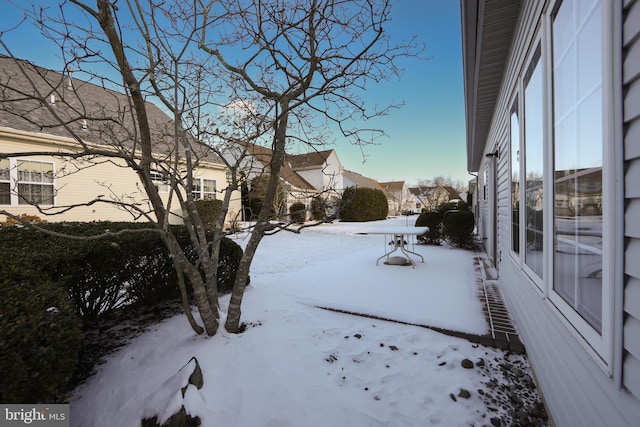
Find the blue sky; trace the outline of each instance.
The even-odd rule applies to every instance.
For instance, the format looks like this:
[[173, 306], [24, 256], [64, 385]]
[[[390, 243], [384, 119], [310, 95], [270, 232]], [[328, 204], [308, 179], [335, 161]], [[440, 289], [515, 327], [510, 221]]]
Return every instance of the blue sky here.
[[[401, 63], [404, 73], [401, 81], [393, 80], [370, 85], [363, 97], [373, 103], [405, 102], [405, 106], [372, 123], [384, 131], [387, 136], [378, 140], [378, 144], [366, 146], [363, 154], [360, 148], [340, 140], [333, 146], [345, 168], [362, 174], [382, 182], [404, 180], [410, 185], [416, 184], [419, 180], [442, 176], [466, 182], [472, 177], [466, 173], [465, 127], [463, 95], [461, 37], [458, 0], [394, 0], [392, 8], [391, 23], [387, 27], [395, 39], [407, 39], [414, 35], [427, 44], [425, 55], [429, 60], [406, 59]], [[2, 38], [15, 55], [46, 67], [56, 68], [55, 53], [43, 42], [36, 30], [18, 37], [7, 34]], [[18, 22], [21, 12], [5, 0], [0, 2], [0, 30], [4, 30]], [[37, 4], [56, 6], [57, 0], [43, 0]], [[371, 123], [367, 123], [362, 126], [371, 127]]]

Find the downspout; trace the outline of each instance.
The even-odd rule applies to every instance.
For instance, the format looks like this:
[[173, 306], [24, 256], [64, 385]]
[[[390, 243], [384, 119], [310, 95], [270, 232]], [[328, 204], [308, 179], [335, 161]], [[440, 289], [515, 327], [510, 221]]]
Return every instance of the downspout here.
[[476, 220], [476, 233], [475, 233], [477, 236], [478, 224], [479, 213], [478, 206], [479, 206], [478, 201], [478, 194], [479, 178], [477, 174], [473, 174], [472, 172], [468, 170], [468, 174], [474, 177], [475, 177], [476, 184], [474, 197], [474, 213]]

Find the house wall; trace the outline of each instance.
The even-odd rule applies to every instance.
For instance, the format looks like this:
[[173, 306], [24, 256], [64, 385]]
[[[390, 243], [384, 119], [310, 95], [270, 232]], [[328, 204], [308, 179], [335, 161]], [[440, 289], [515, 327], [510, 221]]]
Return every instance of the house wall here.
[[[144, 192], [137, 176], [133, 170], [124, 166], [124, 162], [119, 161], [101, 162], [98, 158], [91, 163], [76, 161], [71, 162], [62, 158], [53, 158], [49, 156], [28, 156], [24, 160], [39, 160], [54, 163], [54, 171], [56, 175], [54, 186], [56, 190], [55, 207], [69, 206], [88, 202], [100, 195], [103, 200], [115, 200], [119, 198], [125, 202], [142, 203], [145, 210], [149, 210]], [[0, 205], [0, 208], [16, 215], [24, 214], [35, 215], [50, 222], [67, 221], [134, 221], [133, 215], [108, 203], [96, 203], [90, 206], [78, 206], [59, 215], [45, 216], [34, 207], [29, 205]], [[22, 133], [0, 132], [0, 151], [7, 153], [61, 150], [63, 152], [70, 149], [68, 145], [59, 145], [60, 142], [43, 135], [38, 142], [33, 136]], [[226, 183], [224, 168], [214, 169], [200, 169], [194, 174], [198, 177], [216, 180], [218, 188]], [[181, 224], [181, 210], [174, 200], [174, 207], [170, 210], [173, 214], [170, 220], [172, 224]], [[239, 194], [233, 197], [228, 218], [233, 218], [240, 208]], [[161, 196], [166, 204], [169, 192], [160, 192]], [[0, 215], [0, 220], [4, 220], [4, 216]], [[145, 217], [138, 220], [145, 221]]]
[[640, 187], [638, 183], [640, 179], [640, 0], [629, 0], [624, 2], [625, 11], [622, 38], [625, 59], [622, 69], [622, 76], [625, 94], [623, 119], [625, 132], [624, 136], [625, 186], [625, 198], [624, 227], [626, 239], [626, 249], [624, 266], [624, 323], [623, 329], [624, 351], [622, 355], [623, 363], [623, 384], [640, 398], [640, 263], [640, 220]]
[[[517, 25], [485, 148], [485, 155], [499, 150], [499, 158], [485, 157], [478, 170], [478, 232], [485, 240], [485, 248], [489, 253], [492, 236], [497, 239], [495, 259], [499, 273], [499, 284], [527, 350], [538, 384], [556, 426], [636, 426], [640, 415], [640, 296], [640, 185], [640, 107], [640, 0], [603, 0], [602, 5], [606, 19], [611, 20], [615, 34], [622, 34], [623, 54], [617, 56], [621, 62], [623, 88], [613, 89], [623, 95], [623, 119], [614, 116], [614, 125], [624, 126], [624, 154], [617, 153], [624, 162], [624, 199], [624, 226], [618, 231], [625, 236], [620, 277], [608, 284], [614, 288], [614, 298], [612, 302], [613, 332], [611, 360], [604, 366], [582, 337], [547, 295], [542, 293], [511, 254], [511, 236], [509, 114], [515, 90], [543, 12], [551, 1], [525, 0], [522, 5], [521, 15]], [[494, 199], [490, 196], [494, 178], [497, 191]], [[609, 50], [617, 45], [611, 40], [603, 38], [603, 43], [610, 43]], [[623, 206], [619, 198], [613, 202]], [[548, 242], [547, 250], [554, 250]], [[554, 224], [544, 224], [547, 229]]]
[[325, 191], [329, 190], [333, 193], [340, 194], [344, 187], [343, 168], [334, 150], [327, 158], [324, 164], [315, 168], [301, 169], [296, 169], [296, 172], [319, 191]]

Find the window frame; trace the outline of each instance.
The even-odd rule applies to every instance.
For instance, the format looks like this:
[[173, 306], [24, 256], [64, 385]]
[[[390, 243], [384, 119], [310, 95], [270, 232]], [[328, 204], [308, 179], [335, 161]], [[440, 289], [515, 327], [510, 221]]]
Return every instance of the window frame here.
[[[194, 188], [192, 190], [195, 200], [217, 200], [217, 180], [212, 178], [200, 177], [193, 177]], [[204, 182], [206, 181], [213, 182], [213, 191], [204, 191]], [[211, 195], [211, 198], [205, 197], [205, 195]]]
[[[519, 252], [513, 251], [513, 178], [509, 177], [509, 245], [511, 260], [555, 313], [560, 320], [604, 370], [611, 376], [614, 353], [614, 297], [617, 287], [616, 278], [621, 276], [622, 265], [615, 259], [623, 254], [623, 238], [616, 234], [616, 219], [623, 215], [623, 198], [615, 195], [621, 193], [622, 182], [616, 164], [621, 162], [622, 142], [616, 137], [618, 130], [614, 108], [620, 97], [615, 88], [621, 85], [620, 77], [614, 73], [616, 65], [611, 57], [616, 54], [608, 51], [613, 42], [608, 37], [615, 25], [610, 16], [610, 5], [606, 2], [600, 2], [602, 70], [602, 193], [603, 216], [602, 259], [601, 333], [588, 322], [554, 290], [556, 280], [554, 271], [556, 234], [555, 227], [555, 171], [554, 112], [555, 104], [553, 82], [553, 22], [564, 0], [551, 0], [540, 16], [538, 29], [531, 35], [528, 53], [524, 58], [514, 80], [514, 89], [506, 112], [509, 142], [508, 165], [510, 176], [513, 172], [512, 113], [516, 112], [518, 116], [520, 146], [519, 167], [520, 190], [519, 195]], [[524, 78], [530, 68], [537, 49], [541, 49], [539, 59], [542, 71], [543, 111], [543, 202], [543, 247], [544, 251], [542, 277], [538, 277], [526, 264], [524, 251], [526, 227], [523, 211], [527, 154], [525, 137]]]
[[[543, 185], [543, 204], [546, 200], [548, 192], [545, 174], [548, 169], [545, 163], [545, 155], [547, 151], [548, 140], [545, 139], [546, 135], [545, 108], [547, 108], [549, 99], [546, 95], [546, 80], [544, 75], [545, 63], [541, 34], [539, 30], [533, 39], [519, 79], [520, 94], [519, 98], [520, 106], [519, 124], [520, 130], [520, 253], [522, 269], [534, 283], [539, 291], [546, 295], [547, 291], [544, 279], [546, 273], [545, 269], [548, 263], [544, 256], [545, 251], [542, 249], [542, 271], [539, 275], [527, 262], [527, 253], [526, 246], [528, 241], [527, 234], [527, 208], [526, 204], [527, 190], [527, 181], [526, 176], [528, 169], [528, 157], [527, 124], [526, 97], [526, 76], [533, 73], [533, 63], [540, 67], [542, 80], [541, 85], [543, 127], [542, 132], [542, 151]], [[543, 220], [543, 245], [549, 239], [544, 237], [547, 229]], [[547, 217], [546, 206], [543, 206], [543, 216]]]
[[[14, 207], [23, 206], [32, 206], [36, 205], [43, 206], [56, 206], [57, 195], [56, 184], [56, 163], [52, 161], [26, 158], [8, 158], [9, 164], [9, 179], [0, 181], [4, 184], [9, 184], [9, 190], [10, 204], [2, 204], [2, 206], [9, 206]], [[22, 162], [45, 164], [51, 166], [51, 182], [24, 180], [19, 180], [18, 165]], [[33, 185], [37, 185], [51, 187], [51, 203], [31, 203], [20, 197], [19, 190], [20, 184]]]
[[[612, 24], [606, 20], [606, 3], [600, 2], [602, 73], [601, 77], [602, 97], [602, 175], [603, 199], [602, 227], [603, 231], [602, 242], [602, 263], [601, 328], [600, 333], [580, 315], [555, 289], [555, 250], [553, 246], [556, 236], [554, 231], [550, 236], [550, 249], [548, 253], [549, 265], [548, 274], [550, 278], [548, 288], [549, 300], [558, 310], [579, 339], [594, 356], [594, 360], [598, 362], [605, 371], [612, 374], [613, 320], [612, 296], [615, 283], [611, 278], [615, 273], [614, 250], [607, 250], [615, 245], [613, 233], [606, 233], [607, 229], [613, 226], [616, 201], [612, 191], [606, 191], [613, 186], [615, 170], [613, 163], [614, 155], [606, 154], [614, 149], [605, 141], [614, 124], [604, 106], [613, 98], [612, 85], [606, 83], [606, 78], [612, 74], [611, 61], [604, 61], [607, 49], [605, 41]], [[555, 0], [549, 7], [547, 17], [547, 56], [549, 60], [548, 70], [549, 76], [553, 78], [553, 21], [565, 0]], [[553, 209], [549, 214], [550, 221], [555, 221], [555, 161], [554, 157], [555, 145], [555, 136], [552, 131], [547, 146], [551, 146], [551, 169], [553, 176], [548, 179], [552, 187]], [[553, 110], [555, 103], [553, 92], [553, 82], [550, 78], [548, 85], [550, 96], [547, 106], [551, 106], [549, 123], [554, 124]]]

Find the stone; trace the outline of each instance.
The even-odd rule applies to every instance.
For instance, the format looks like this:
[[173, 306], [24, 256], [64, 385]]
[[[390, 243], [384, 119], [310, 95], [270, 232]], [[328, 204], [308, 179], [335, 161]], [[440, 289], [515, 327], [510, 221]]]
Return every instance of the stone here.
[[471, 393], [467, 390], [463, 388], [461, 388], [457, 396], [465, 399], [469, 399], [471, 397]]
[[490, 420], [492, 426], [497, 427], [501, 427], [501, 420], [498, 418], [492, 417]]
[[[171, 391], [171, 387], [176, 387], [172, 390], [180, 389], [183, 399], [187, 389], [191, 384], [199, 390], [203, 387], [204, 381], [201, 369], [198, 360], [193, 356], [186, 365], [182, 367], [178, 373], [168, 380], [164, 387], [168, 384], [174, 384], [169, 387], [169, 395], [163, 397], [170, 400]], [[142, 427], [196, 427], [201, 426], [201, 421], [199, 417], [191, 417], [187, 412], [183, 404], [178, 412], [170, 416], [168, 420], [163, 424], [159, 424], [157, 416], [140, 420]], [[181, 386], [188, 371], [180, 372], [186, 369], [191, 369], [185, 385]], [[156, 395], [163, 395], [157, 393], [166, 393], [165, 389], [156, 391]]]
[[471, 360], [467, 359], [463, 359], [461, 363], [461, 366], [466, 369], [471, 369], [474, 367], [474, 363]]

